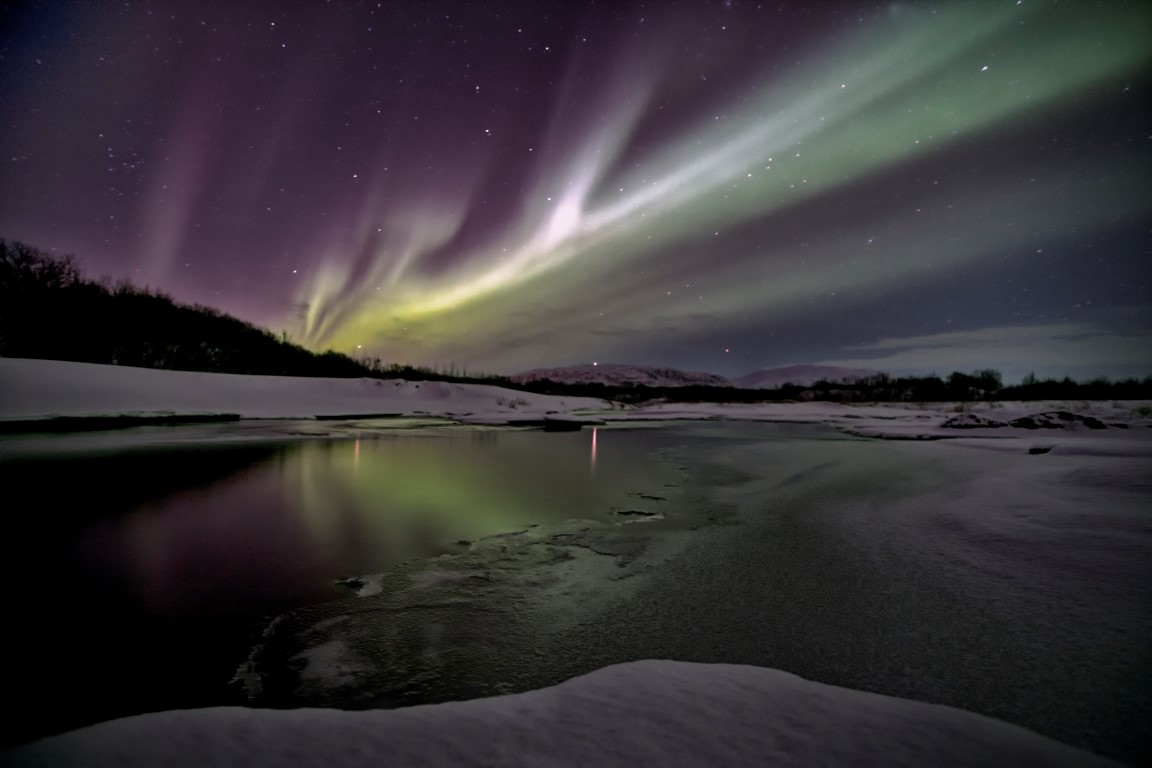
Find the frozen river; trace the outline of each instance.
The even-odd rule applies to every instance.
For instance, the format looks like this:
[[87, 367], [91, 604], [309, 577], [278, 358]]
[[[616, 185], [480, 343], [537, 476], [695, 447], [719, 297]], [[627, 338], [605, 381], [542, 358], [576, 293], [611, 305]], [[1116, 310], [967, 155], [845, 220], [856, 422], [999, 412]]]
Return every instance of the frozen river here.
[[[538, 688], [616, 662], [650, 658], [750, 664], [781, 669], [821, 682], [954, 706], [994, 716], [1098, 753], [1131, 760], [1147, 757], [1152, 663], [1152, 547], [1149, 462], [1128, 436], [1086, 436], [1045, 455], [1030, 455], [1022, 441], [966, 439], [925, 443], [853, 438], [821, 426], [718, 422], [589, 429], [569, 434], [463, 428], [381, 433], [370, 424], [323, 426], [335, 439], [279, 440], [295, 429], [316, 439], [316, 423], [133, 431], [117, 448], [90, 437], [0, 445], [0, 471], [7, 488], [35, 500], [13, 511], [5, 568], [5, 602], [21, 631], [8, 641], [9, 656], [24, 660], [11, 685], [29, 702], [9, 739], [120, 714], [107, 692], [131, 692], [137, 711], [238, 701], [239, 691], [224, 684], [267, 617], [282, 613], [246, 678], [260, 705], [391, 706]], [[371, 573], [363, 598], [349, 598], [332, 580]]]

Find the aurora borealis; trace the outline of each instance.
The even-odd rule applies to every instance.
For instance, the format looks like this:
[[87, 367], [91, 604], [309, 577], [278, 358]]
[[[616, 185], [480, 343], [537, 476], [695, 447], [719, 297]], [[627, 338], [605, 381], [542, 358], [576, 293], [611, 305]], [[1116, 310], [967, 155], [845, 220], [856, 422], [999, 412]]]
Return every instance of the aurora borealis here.
[[733, 375], [778, 364], [829, 363], [917, 373], [995, 366], [1007, 375], [1152, 375], [1152, 112], [1149, 107], [1152, 11], [1146, 3], [960, 2], [925, 3], [803, 2], [227, 2], [28, 2], [0, 12], [0, 236], [79, 255], [89, 274], [131, 279], [288, 333], [307, 345], [413, 364], [456, 364], [493, 373], [602, 360], [666, 365]]

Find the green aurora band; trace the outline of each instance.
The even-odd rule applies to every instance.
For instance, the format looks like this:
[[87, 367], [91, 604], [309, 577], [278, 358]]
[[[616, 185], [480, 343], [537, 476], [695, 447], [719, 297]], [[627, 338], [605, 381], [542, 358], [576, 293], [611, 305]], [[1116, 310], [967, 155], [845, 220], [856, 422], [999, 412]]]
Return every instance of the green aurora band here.
[[[735, 252], [720, 243], [726, 231], [777, 216], [871, 176], [950, 148], [961, 141], [1054, 111], [1100, 83], [1142, 73], [1149, 60], [1147, 9], [1108, 3], [1090, 8], [1034, 2], [999, 4], [959, 2], [936, 5], [894, 5], [887, 18], [808, 55], [785, 74], [765, 74], [758, 88], [700, 117], [695, 128], [641, 152], [634, 140], [641, 125], [658, 117], [656, 99], [674, 49], [622, 55], [614, 66], [578, 61], [573, 64], [612, 73], [592, 101], [564, 99], [544, 144], [546, 174], [524, 191], [518, 216], [496, 239], [439, 273], [421, 267], [441, 249], [450, 247], [478, 191], [464, 171], [460, 188], [434, 201], [382, 212], [370, 194], [344, 240], [325, 244], [325, 257], [299, 300], [308, 307], [300, 333], [307, 344], [347, 351], [361, 348], [394, 361], [500, 360], [497, 350], [511, 347], [543, 359], [557, 330], [565, 329], [564, 359], [594, 359], [613, 336], [621, 353], [630, 335], [651, 332], [692, 334], [702, 320], [716, 325], [771, 318], [841, 292], [898, 290], [955, 265], [978, 262], [1016, 246], [1025, 247], [1054, 219], [1069, 227], [1090, 228], [1149, 210], [1143, 184], [1116, 159], [1088, 158], [1047, 170], [1043, 185], [999, 179], [954, 192], [947, 205], [926, 205], [846, 224], [829, 208], [828, 226], [798, 243], [783, 237]], [[706, 252], [723, 249], [703, 284], [693, 285], [684, 254]], [[1092, 195], [1067, 195], [1083, 173], [1118, 180]], [[348, 250], [375, 253], [367, 273], [346, 267]], [[874, 235], [885, 247], [866, 248]]]

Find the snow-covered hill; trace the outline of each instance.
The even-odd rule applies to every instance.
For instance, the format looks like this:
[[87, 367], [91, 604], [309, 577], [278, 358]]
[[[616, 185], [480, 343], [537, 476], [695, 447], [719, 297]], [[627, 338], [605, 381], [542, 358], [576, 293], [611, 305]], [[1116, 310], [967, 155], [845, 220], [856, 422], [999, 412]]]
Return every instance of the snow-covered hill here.
[[809, 386], [820, 380], [836, 382], [873, 376], [880, 372], [874, 370], [815, 365], [794, 365], [784, 367], [760, 370], [732, 380], [733, 385], [743, 388], [775, 389], [787, 384], [802, 386]]
[[18, 420], [123, 415], [143, 416], [161, 414], [233, 414], [245, 418], [308, 418], [324, 416], [384, 414], [465, 417], [470, 421], [506, 421], [605, 408], [601, 400], [578, 397], [555, 397], [505, 389], [496, 386], [428, 381], [385, 380], [366, 378], [316, 378], [225, 374], [162, 370], [48, 360], [0, 358], [0, 419]]
[[597, 383], [615, 386], [641, 385], [655, 387], [700, 386], [732, 386], [731, 382], [720, 376], [708, 373], [683, 371], [670, 368], [621, 364], [587, 364], [576, 366], [534, 369], [511, 376], [512, 381], [520, 384], [543, 380], [566, 384], [584, 384]]

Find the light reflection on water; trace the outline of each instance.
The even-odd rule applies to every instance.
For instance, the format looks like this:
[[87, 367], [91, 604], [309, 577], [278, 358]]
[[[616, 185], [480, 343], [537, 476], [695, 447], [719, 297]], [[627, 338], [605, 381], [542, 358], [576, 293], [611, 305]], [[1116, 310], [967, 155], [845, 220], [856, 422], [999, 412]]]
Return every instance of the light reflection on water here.
[[591, 432], [590, 474], [591, 476], [595, 477], [597, 458], [597, 444], [598, 428], [594, 426]]
[[[464, 542], [533, 525], [576, 518], [610, 520], [616, 507], [644, 505], [636, 494], [657, 492], [680, 478], [652, 452], [681, 443], [672, 433], [649, 429], [616, 429], [567, 433], [480, 429], [376, 431], [365, 425], [335, 425], [347, 439], [285, 442], [245, 439], [234, 444], [179, 445], [179, 435], [202, 436], [204, 428], [36, 439], [36, 451], [15, 451], [13, 440], [0, 455], [0, 477], [12, 506], [0, 570], [0, 598], [25, 629], [10, 638], [5, 650], [22, 663], [5, 678], [9, 696], [25, 705], [2, 725], [2, 743], [10, 743], [130, 713], [241, 702], [225, 683], [268, 617], [297, 607], [351, 596], [332, 580], [375, 572], [404, 561], [465, 550]], [[27, 563], [34, 563], [38, 583], [29, 585]], [[257, 430], [243, 423], [236, 428], [246, 438]], [[282, 421], [274, 430], [296, 429]], [[163, 442], [146, 446], [155, 433]]]
[[669, 468], [646, 455], [659, 440], [653, 431], [609, 430], [594, 430], [571, 433], [449, 430], [291, 443], [277, 447], [273, 457], [202, 487], [179, 491], [101, 521], [79, 543], [86, 560], [102, 571], [119, 572], [154, 614], [181, 615], [218, 595], [237, 600], [237, 591], [259, 594], [288, 593], [306, 603], [343, 596], [331, 585], [332, 579], [382, 570], [406, 560], [462, 551], [469, 541], [538, 524], [578, 518], [612, 520], [612, 508], [637, 505], [636, 493], [658, 491], [674, 478]]

